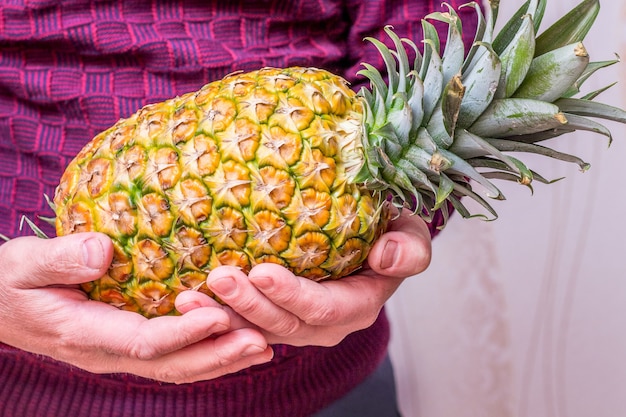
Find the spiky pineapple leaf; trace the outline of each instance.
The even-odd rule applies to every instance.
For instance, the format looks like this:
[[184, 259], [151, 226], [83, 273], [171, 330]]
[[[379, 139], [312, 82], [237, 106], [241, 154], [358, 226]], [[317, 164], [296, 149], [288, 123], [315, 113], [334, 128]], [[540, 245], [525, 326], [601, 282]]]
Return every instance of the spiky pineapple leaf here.
[[475, 122], [491, 103], [495, 96], [502, 71], [502, 65], [500, 59], [492, 48], [490, 44], [482, 42], [477, 42], [476, 46], [481, 49], [474, 62], [462, 76], [461, 80], [465, 90], [463, 94], [462, 100], [457, 123], [458, 127], [465, 128], [470, 126]]
[[43, 194], [46, 201], [46, 202], [50, 208], [54, 211], [56, 211], [56, 206], [53, 201], [50, 197], [49, 195], [44, 193], [45, 194]]
[[476, 135], [487, 138], [494, 138], [536, 133], [550, 129], [559, 128], [567, 122], [556, 105], [542, 101], [531, 99], [510, 98], [494, 100], [485, 111], [468, 130]]
[[465, 53], [462, 35], [462, 29], [461, 20], [458, 15], [450, 5], [443, 3], [448, 9], [447, 13], [436, 12], [430, 14], [425, 18], [441, 22], [447, 24], [448, 28], [448, 32], [445, 49], [442, 56], [443, 70], [443, 83], [447, 84], [452, 78], [458, 74], [464, 62]]
[[[411, 69], [407, 53], [402, 40], [393, 32], [392, 27], [388, 25], [384, 29], [384, 30], [392, 41], [394, 45], [394, 50], [392, 53], [397, 59], [398, 84], [395, 93], [406, 93], [407, 91], [409, 79], [408, 78], [408, 74], [410, 73]], [[394, 73], [396, 68], [394, 64]]]
[[500, 73], [500, 79], [497, 90], [495, 94], [496, 98], [506, 98], [511, 97], [524, 81], [532, 64], [535, 48], [535, 31], [531, 15], [526, 15], [521, 18], [522, 22], [519, 29], [511, 43], [503, 50], [499, 57], [502, 69]]
[[[476, 168], [484, 168], [498, 170], [494, 172], [506, 172], [516, 176], [518, 180], [522, 178], [508, 165], [502, 161], [495, 158], [487, 157], [470, 158], [467, 162]], [[532, 175], [533, 181], [538, 181], [544, 184], [551, 184], [561, 180], [565, 177], [558, 178], [553, 180], [548, 180], [537, 172], [533, 170], [530, 170], [530, 174]], [[490, 178], [491, 173], [483, 172], [481, 170], [482, 174]]]
[[[373, 66], [367, 63], [362, 63], [365, 68], [357, 72], [357, 75], [361, 75], [366, 77], [370, 82], [371, 88], [372, 86], [372, 91], [364, 90], [366, 92], [370, 94], [376, 94], [381, 96], [386, 97], [388, 90], [387, 85], [379, 71]], [[372, 100], [368, 100], [369, 103]]]
[[580, 158], [574, 155], [563, 153], [547, 147], [531, 143], [516, 142], [516, 141], [504, 139], [485, 139], [490, 143], [502, 151], [511, 152], [534, 153], [540, 155], [567, 162], [576, 163], [582, 171], [586, 171], [590, 168], [590, 164], [584, 161]]
[[[446, 199], [464, 215], [468, 215], [460, 200], [461, 195], [469, 197], [491, 212], [490, 206], [476, 195], [467, 182], [471, 181], [482, 185], [492, 197], [503, 198], [490, 179], [515, 180], [526, 186], [536, 179], [541, 182], [548, 182], [520, 161], [510, 156], [509, 152], [533, 153], [576, 164], [584, 171], [590, 165], [578, 157], [536, 144], [580, 129], [592, 131], [611, 138], [609, 129], [589, 118], [602, 118], [626, 123], [626, 112], [589, 102], [605, 89], [598, 90], [578, 99], [572, 99], [586, 80], [599, 69], [614, 64], [617, 60], [591, 63], [582, 41], [597, 16], [598, 0], [584, 0], [537, 38], [548, 0], [527, 0], [494, 37], [499, 1], [490, 0], [490, 15], [486, 18], [475, 1], [462, 6], [476, 8], [478, 19], [475, 41], [463, 63], [459, 65], [460, 27], [456, 13], [447, 3], [448, 13], [433, 13], [422, 21], [424, 50], [422, 55], [413, 42], [388, 33], [396, 50], [386, 49], [380, 41], [377, 46], [391, 75], [387, 90], [382, 84], [381, 76], [366, 67], [362, 74], [371, 79], [372, 94], [361, 94], [369, 102], [366, 106], [366, 129], [370, 136], [368, 144], [383, 150], [384, 155], [366, 150], [366, 163], [372, 169], [362, 168], [362, 176], [378, 190], [388, 189], [395, 203], [417, 201], [424, 205], [423, 216], [428, 218], [435, 208], [444, 207]], [[434, 26], [428, 19], [448, 24], [447, 49], [440, 53], [441, 44]], [[468, 163], [465, 158], [494, 158], [507, 168], [485, 167], [477, 172], [481, 159]], [[416, 50], [415, 67], [409, 67], [404, 44]], [[395, 183], [386, 186], [371, 179], [373, 173]], [[478, 140], [464, 140], [464, 133], [476, 135]], [[397, 77], [407, 79], [404, 85]], [[455, 184], [451, 192], [449, 180]], [[403, 139], [408, 130], [408, 142]], [[542, 41], [537, 52], [538, 38]], [[402, 122], [404, 117], [414, 120]], [[413, 197], [414, 189], [420, 194]]]
[[21, 231], [24, 227], [24, 223], [26, 223], [30, 229], [34, 232], [36, 236], [40, 238], [49, 239], [49, 236], [42, 230], [30, 219], [26, 216], [22, 216], [19, 227]]
[[[428, 41], [432, 42], [433, 51], [440, 55], [441, 52], [441, 41], [437, 30], [435, 26], [431, 23], [425, 19], [422, 20], [423, 40], [424, 42]], [[428, 61], [430, 57], [425, 57], [425, 61]], [[421, 77], [423, 78], [424, 73]]]
[[454, 182], [446, 175], [442, 173], [439, 178], [438, 187], [436, 194], [436, 200], [434, 205], [433, 210], [437, 210], [441, 207], [445, 205], [447, 200], [454, 190]]
[[474, 7], [477, 18], [477, 26], [473, 43], [466, 57], [464, 65], [462, 69], [462, 73], [466, 73], [470, 66], [480, 47], [479, 42], [491, 43], [491, 35], [486, 34], [487, 28], [487, 23], [479, 3], [475, 2], [471, 2], [460, 6], [460, 8], [469, 7]]
[[[465, 186], [458, 182], [454, 181], [454, 190], [458, 195], [467, 197], [478, 203], [480, 205], [493, 216], [490, 218], [484, 214], [480, 213], [472, 214], [465, 208], [460, 212], [464, 218], [480, 218], [487, 221], [491, 221], [497, 219], [497, 213], [489, 203], [478, 194], [472, 190], [469, 186]], [[459, 210], [463, 205], [452, 193], [449, 200], [452, 202], [455, 209]], [[504, 200], [503, 195], [501, 200]]]
[[48, 224], [54, 227], [56, 223], [56, 219], [57, 218], [53, 217], [37, 216], [39, 217], [37, 218]]
[[500, 150], [484, 139], [465, 130], [459, 130], [455, 137], [455, 142], [449, 150], [464, 159], [469, 159], [478, 156], [485, 156], [490, 155], [497, 158], [513, 172], [514, 172], [521, 178], [520, 182], [529, 183], [533, 180], [533, 175], [526, 165], [517, 159], [503, 153]]
[[626, 111], [616, 107], [602, 103], [585, 99], [563, 98], [554, 102], [563, 112], [577, 115], [604, 119], [626, 124]]
[[598, 96], [612, 87], [618, 83], [616, 82], [610, 84], [609, 85], [599, 89], [587, 94], [582, 97], [581, 98], [585, 100], [593, 100]]
[[533, 59], [523, 82], [514, 93], [512, 97], [530, 98], [548, 102], [552, 102], [561, 97], [580, 77], [588, 66], [589, 60], [588, 52], [581, 42], [575, 42], [549, 51]]
[[564, 114], [568, 121], [568, 126], [576, 130], [587, 131], [597, 133], [607, 137], [609, 140], [609, 146], [611, 145], [613, 138], [611, 133], [609, 129], [603, 125], [590, 119], [585, 117], [572, 114], [564, 113]]
[[599, 0], [585, 0], [577, 6], [538, 36], [536, 42], [535, 56], [539, 56], [557, 48], [583, 41], [596, 20], [600, 7]]
[[[498, 33], [493, 41], [493, 49], [500, 55], [514, 40], [522, 25], [522, 18], [526, 15], [530, 15], [533, 21], [536, 34], [538, 32], [546, 6], [546, 0], [529, 0], [524, 3], [505, 24]], [[495, 24], [495, 19], [493, 23]]]
[[442, 61], [433, 42], [429, 40], [424, 40], [424, 52], [428, 51], [429, 57], [428, 65], [424, 65], [428, 68], [425, 72], [425, 77], [421, 77], [424, 85], [424, 96], [422, 99], [422, 106], [424, 110], [424, 122], [428, 122], [441, 97], [444, 86], [443, 82]]
[[516, 142], [529, 143], [536, 143], [556, 138], [563, 135], [574, 132], [576, 129], [570, 128], [566, 127], [555, 128], [529, 134], [520, 135], [513, 138]]
[[570, 98], [581, 92], [580, 89], [584, 82], [588, 80], [597, 70], [608, 67], [620, 62], [620, 57], [616, 53], [616, 59], [612, 60], [596, 62], [590, 62], [579, 78], [562, 96], [564, 98]]

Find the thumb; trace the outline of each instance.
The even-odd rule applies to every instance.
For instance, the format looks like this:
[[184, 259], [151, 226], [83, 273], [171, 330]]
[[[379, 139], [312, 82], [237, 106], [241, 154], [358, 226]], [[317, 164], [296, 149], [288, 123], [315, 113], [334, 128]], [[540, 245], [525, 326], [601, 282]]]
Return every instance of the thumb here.
[[74, 234], [50, 239], [43, 239], [35, 237], [22, 237], [11, 240], [0, 247], [0, 271], [10, 274], [15, 286], [26, 288], [35, 288], [58, 284], [76, 284], [90, 281], [101, 277], [107, 270], [112, 260], [113, 252], [112, 242], [106, 235], [90, 232]]
[[378, 274], [403, 278], [423, 272], [430, 264], [432, 253], [430, 232], [424, 221], [418, 216], [403, 211], [401, 215], [391, 223], [390, 229], [377, 240], [368, 256], [368, 265]]

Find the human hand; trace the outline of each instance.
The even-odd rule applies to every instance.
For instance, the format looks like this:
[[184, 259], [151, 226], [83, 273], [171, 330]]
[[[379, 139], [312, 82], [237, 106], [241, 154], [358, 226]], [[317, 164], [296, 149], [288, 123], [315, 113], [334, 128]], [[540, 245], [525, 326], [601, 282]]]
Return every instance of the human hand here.
[[229, 316], [222, 308], [204, 307], [180, 316], [168, 316], [148, 319], [136, 313], [120, 310], [107, 304], [88, 300], [86, 294], [79, 289], [78, 284], [98, 278], [105, 273], [112, 259], [112, 244], [106, 236], [95, 233], [83, 233], [48, 240], [31, 237], [16, 238], [0, 246], [0, 341], [23, 350], [48, 356], [94, 373], [128, 373], [165, 382], [183, 383], [214, 378], [271, 360], [272, 351], [262, 334], [258, 330], [244, 328], [224, 333], [231, 325]]
[[[377, 241], [369, 254], [366, 266], [357, 273], [335, 281], [316, 282], [295, 275], [279, 265], [267, 263], [255, 266], [248, 275], [233, 267], [221, 267], [214, 270], [208, 275], [207, 284], [229, 307], [224, 307], [231, 315], [233, 326], [245, 327], [252, 325], [260, 328], [269, 342], [296, 345], [334, 346], [352, 332], [366, 328], [373, 324], [384, 304], [405, 278], [419, 273], [426, 269], [431, 260], [431, 242], [429, 230], [421, 218], [404, 213], [391, 223], [390, 230]], [[195, 311], [195, 309], [218, 305], [214, 300], [199, 292], [186, 291], [178, 295], [176, 302], [177, 309], [185, 315]]]

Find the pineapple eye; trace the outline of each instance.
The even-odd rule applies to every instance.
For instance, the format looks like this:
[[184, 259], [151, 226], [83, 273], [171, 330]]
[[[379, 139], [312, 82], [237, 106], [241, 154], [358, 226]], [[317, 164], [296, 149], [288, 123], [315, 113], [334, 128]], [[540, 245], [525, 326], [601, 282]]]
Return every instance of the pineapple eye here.
[[182, 107], [176, 111], [173, 118], [172, 141], [175, 144], [186, 141], [193, 137], [198, 127], [198, 119], [195, 111], [193, 110]]
[[255, 214], [250, 222], [253, 229], [253, 238], [250, 245], [255, 257], [265, 254], [277, 254], [287, 249], [291, 236], [291, 229], [279, 215], [267, 210], [263, 210]]
[[168, 254], [159, 243], [150, 239], [145, 239], [138, 242], [135, 246], [133, 256], [136, 267], [136, 274], [139, 279], [147, 279], [155, 281], [159, 281], [169, 277], [174, 271], [174, 265]]
[[123, 124], [118, 127], [110, 136], [110, 148], [113, 153], [115, 153], [119, 151], [129, 144], [133, 137], [133, 133], [135, 129], [135, 124]]
[[212, 134], [225, 130], [232, 122], [237, 112], [236, 105], [230, 100], [223, 98], [216, 98], [209, 104], [211, 105], [203, 109], [205, 113], [204, 119], [201, 123], [201, 129]]
[[153, 237], [163, 237], [169, 235], [172, 229], [174, 222], [174, 218], [173, 214], [170, 210], [170, 204], [166, 198], [156, 193], [151, 193], [143, 196], [138, 206], [138, 220], [140, 233]]
[[97, 158], [90, 161], [87, 166], [85, 173], [87, 177], [85, 179], [89, 193], [92, 198], [100, 196], [105, 191], [108, 189], [110, 179], [109, 176], [111, 169], [111, 160], [104, 158]]

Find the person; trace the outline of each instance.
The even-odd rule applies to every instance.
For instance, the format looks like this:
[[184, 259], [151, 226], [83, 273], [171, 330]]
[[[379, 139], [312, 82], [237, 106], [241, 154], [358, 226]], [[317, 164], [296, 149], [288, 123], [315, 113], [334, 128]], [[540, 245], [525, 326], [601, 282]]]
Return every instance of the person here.
[[[367, 0], [161, 1], [107, 2], [37, 0], [0, 3], [0, 233], [13, 238], [0, 248], [0, 416], [229, 416], [398, 416], [387, 350], [390, 328], [382, 306], [406, 278], [423, 272], [431, 258], [431, 238], [442, 219], [427, 223], [404, 212], [372, 248], [364, 269], [342, 280], [318, 283], [301, 278], [274, 264], [260, 264], [247, 275], [231, 267], [220, 267], [210, 272], [206, 284], [231, 307], [224, 307], [199, 292], [182, 292], [175, 301], [181, 315], [150, 319], [101, 303], [89, 301], [78, 285], [100, 277], [111, 263], [112, 244], [104, 234], [85, 233], [40, 240], [18, 226], [24, 214], [50, 233], [51, 229], [38, 217], [52, 215], [44, 196], [52, 195], [65, 165], [92, 136], [145, 105], [188, 92], [235, 71], [298, 65], [322, 67], [344, 76], [357, 88], [365, 80], [355, 75], [364, 61], [383, 68], [376, 49], [362, 40], [366, 36], [383, 37], [383, 27], [391, 23], [399, 35], [420, 40], [422, 17], [440, 7], [439, 1]], [[471, 43], [477, 19], [470, 7], [459, 10], [465, 26], [466, 44]], [[451, 0], [455, 8], [465, 1]]]

